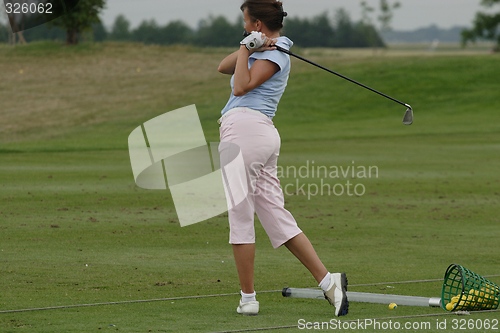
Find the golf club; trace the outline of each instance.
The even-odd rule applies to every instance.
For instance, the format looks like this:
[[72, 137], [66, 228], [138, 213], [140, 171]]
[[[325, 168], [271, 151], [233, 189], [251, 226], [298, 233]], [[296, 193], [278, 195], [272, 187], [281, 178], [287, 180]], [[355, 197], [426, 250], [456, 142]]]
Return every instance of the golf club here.
[[[402, 121], [404, 125], [411, 125], [413, 122], [413, 110], [411, 106], [394, 98], [365, 85], [350, 78], [327, 68], [314, 62], [296, 54], [288, 50], [277, 45], [274, 45], [275, 48], [280, 51], [310, 64], [342, 78], [364, 88], [369, 90], [386, 98], [406, 107], [406, 110]], [[251, 34], [246, 31], [243, 31], [243, 36], [246, 37]]]
[[363, 84], [341, 74], [327, 68], [314, 62], [296, 54], [292, 53], [292, 52], [277, 45], [273, 45], [278, 50], [289, 55], [299, 59], [328, 72], [338, 76], [353, 83], [371, 91], [393, 101], [406, 107], [407, 109], [404, 115], [403, 120], [403, 125], [411, 125], [413, 122], [413, 110], [411, 106], [383, 93], [378, 91]]

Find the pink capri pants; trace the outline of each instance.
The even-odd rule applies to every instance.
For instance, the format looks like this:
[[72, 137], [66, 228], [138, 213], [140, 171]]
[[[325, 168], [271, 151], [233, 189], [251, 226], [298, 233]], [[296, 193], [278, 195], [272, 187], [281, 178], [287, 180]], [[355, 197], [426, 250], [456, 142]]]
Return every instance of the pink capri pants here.
[[256, 213], [274, 248], [278, 248], [286, 242], [302, 232], [297, 225], [296, 221], [290, 212], [284, 208], [284, 197], [277, 174], [277, 163], [281, 142], [279, 134], [271, 119], [260, 112], [247, 108], [236, 108], [229, 111], [221, 118], [220, 135], [221, 144], [219, 150], [222, 160], [225, 153], [223, 143], [231, 143], [239, 146], [242, 154], [247, 175], [240, 181], [248, 183], [248, 194], [245, 200], [228, 210], [229, 217], [230, 233], [229, 244], [255, 244], [254, 214]]

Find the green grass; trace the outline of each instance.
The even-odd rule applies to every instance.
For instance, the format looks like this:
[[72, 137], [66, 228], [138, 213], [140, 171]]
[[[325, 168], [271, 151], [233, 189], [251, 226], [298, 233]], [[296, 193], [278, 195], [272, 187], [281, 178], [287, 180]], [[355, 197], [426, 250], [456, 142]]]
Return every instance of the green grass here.
[[[180, 229], [169, 191], [145, 191], [134, 186], [127, 147], [128, 134], [143, 122], [178, 107], [196, 104], [208, 142], [218, 140], [217, 116], [228, 98], [228, 78], [215, 72], [216, 66], [228, 50], [145, 46], [133, 44], [84, 45], [75, 49], [44, 43], [0, 50], [0, 69], [4, 78], [0, 84], [0, 311], [220, 294], [231, 295], [196, 299], [180, 299], [0, 314], [0, 332], [83, 332], [104, 331], [137, 332], [212, 332], [275, 327], [272, 332], [297, 331], [298, 319], [323, 322], [332, 319], [332, 309], [319, 300], [283, 299], [279, 293], [260, 293], [261, 315], [249, 318], [236, 315], [238, 283], [228, 237], [227, 214]], [[405, 108], [294, 59], [292, 76], [275, 120], [283, 141], [280, 165], [283, 169], [282, 185], [287, 188], [287, 205], [329, 269], [347, 271], [352, 291], [439, 297], [442, 277], [449, 263], [458, 263], [500, 284], [499, 228], [500, 180], [500, 125], [498, 121], [498, 54], [421, 54], [388, 51], [383, 53], [340, 51], [315, 50], [307, 57], [414, 106], [416, 122], [410, 128], [400, 124]], [[256, 291], [315, 286], [311, 276], [286, 249], [273, 250], [262, 228], [257, 223]], [[451, 332], [453, 319], [497, 320], [498, 312], [457, 317], [435, 308], [400, 307], [390, 312], [385, 305], [352, 303], [347, 320], [374, 318], [410, 323], [432, 322], [432, 329], [415, 331], [443, 332], [436, 328], [437, 321], [447, 321], [447, 331]], [[310, 174], [297, 180], [290, 171], [309, 165], [328, 167], [377, 166], [378, 176], [349, 178]], [[363, 196], [312, 195], [299, 189], [312, 190], [323, 184], [331, 187], [348, 182], [364, 187]], [[421, 283], [390, 283], [411, 280], [435, 280]]]

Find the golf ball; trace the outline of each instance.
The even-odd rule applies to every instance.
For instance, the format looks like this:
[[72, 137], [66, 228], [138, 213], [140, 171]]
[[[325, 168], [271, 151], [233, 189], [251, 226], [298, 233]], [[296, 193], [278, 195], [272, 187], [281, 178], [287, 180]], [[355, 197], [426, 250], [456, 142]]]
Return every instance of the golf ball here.
[[397, 308], [397, 304], [395, 303], [390, 303], [388, 307], [390, 310], [393, 310]]

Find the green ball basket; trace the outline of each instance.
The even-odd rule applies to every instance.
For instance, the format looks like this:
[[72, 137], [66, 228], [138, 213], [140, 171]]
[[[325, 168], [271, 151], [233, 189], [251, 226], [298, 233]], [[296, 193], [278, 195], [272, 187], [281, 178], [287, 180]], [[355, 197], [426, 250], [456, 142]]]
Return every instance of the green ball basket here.
[[[468, 311], [493, 310], [499, 308], [500, 298], [500, 287], [496, 284], [458, 264], [451, 264], [446, 271], [442, 288], [441, 301], [441, 305], [445, 310], [452, 311]], [[448, 305], [450, 303], [453, 305]]]

